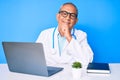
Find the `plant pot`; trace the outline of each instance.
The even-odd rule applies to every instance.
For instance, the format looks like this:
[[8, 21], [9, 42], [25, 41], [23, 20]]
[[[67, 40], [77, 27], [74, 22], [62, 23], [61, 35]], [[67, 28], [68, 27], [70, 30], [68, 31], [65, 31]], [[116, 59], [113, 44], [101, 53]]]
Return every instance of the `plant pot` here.
[[72, 68], [72, 70], [73, 80], [80, 80], [82, 72], [82, 68]]

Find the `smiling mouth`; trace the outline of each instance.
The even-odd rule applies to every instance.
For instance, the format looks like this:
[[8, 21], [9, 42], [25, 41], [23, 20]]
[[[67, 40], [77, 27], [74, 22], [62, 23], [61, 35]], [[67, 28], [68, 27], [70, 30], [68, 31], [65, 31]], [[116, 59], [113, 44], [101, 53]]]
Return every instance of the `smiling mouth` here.
[[70, 23], [71, 22], [67, 22], [63, 21], [63, 23], [69, 25]]

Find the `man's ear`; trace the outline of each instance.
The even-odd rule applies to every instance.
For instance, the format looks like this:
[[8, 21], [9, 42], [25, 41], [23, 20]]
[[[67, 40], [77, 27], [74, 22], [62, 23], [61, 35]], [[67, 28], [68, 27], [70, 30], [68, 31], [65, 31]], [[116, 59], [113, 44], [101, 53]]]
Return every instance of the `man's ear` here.
[[78, 18], [76, 18], [76, 22], [75, 25], [78, 21]]
[[59, 19], [59, 14], [57, 12], [56, 18], [58, 22]]

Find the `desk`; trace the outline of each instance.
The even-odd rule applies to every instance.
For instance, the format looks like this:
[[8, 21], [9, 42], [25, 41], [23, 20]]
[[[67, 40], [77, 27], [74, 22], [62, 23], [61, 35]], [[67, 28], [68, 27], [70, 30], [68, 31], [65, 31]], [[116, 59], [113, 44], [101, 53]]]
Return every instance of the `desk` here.
[[[64, 65], [64, 70], [56, 74], [49, 77], [45, 77], [33, 75], [19, 73], [11, 72], [9, 70], [7, 64], [0, 64], [0, 80], [73, 80], [72, 78], [72, 74], [71, 67], [67, 65]], [[120, 63], [110, 63], [112, 64], [108, 64], [110, 65], [111, 73], [112, 74], [98, 74], [86, 73], [86, 71], [83, 71], [83, 73], [81, 79], [82, 80], [119, 80], [120, 78]]]

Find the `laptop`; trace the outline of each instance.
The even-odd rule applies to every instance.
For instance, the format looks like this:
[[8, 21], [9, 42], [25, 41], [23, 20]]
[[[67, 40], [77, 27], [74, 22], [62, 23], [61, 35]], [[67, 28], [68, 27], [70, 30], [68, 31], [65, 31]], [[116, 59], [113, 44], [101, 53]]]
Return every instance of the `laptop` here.
[[56, 67], [48, 66], [47, 67], [44, 53], [44, 49], [42, 43], [38, 43], [26, 42], [2, 42], [3, 48], [5, 55], [9, 70], [12, 72], [15, 72], [29, 74], [43, 76], [48, 77], [58, 72], [63, 70], [63, 68], [61, 67]]

